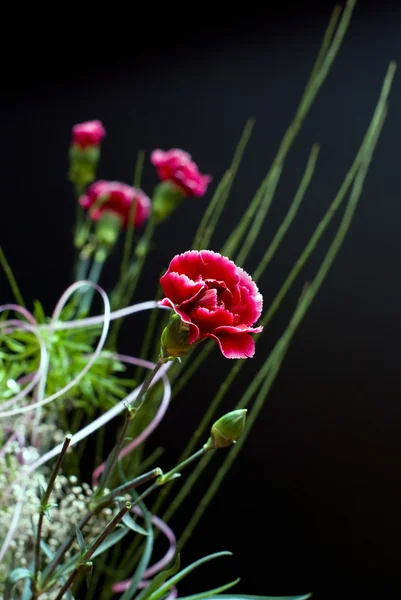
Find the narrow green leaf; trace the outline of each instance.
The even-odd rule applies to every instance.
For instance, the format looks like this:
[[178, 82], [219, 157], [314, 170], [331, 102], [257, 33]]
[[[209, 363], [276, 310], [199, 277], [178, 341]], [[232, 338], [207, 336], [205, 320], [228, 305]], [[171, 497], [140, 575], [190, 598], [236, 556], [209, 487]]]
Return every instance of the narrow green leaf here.
[[3, 339], [4, 344], [13, 352], [20, 353], [24, 352], [25, 348], [25, 347], [22, 343], [18, 342], [10, 336], [4, 336]]
[[150, 596], [148, 600], [158, 600], [164, 596], [170, 589], [194, 570], [200, 566], [217, 558], [224, 556], [230, 556], [233, 554], [227, 551], [223, 551], [208, 555], [194, 562], [171, 578], [163, 585]]
[[129, 513], [127, 513], [122, 517], [122, 522], [131, 530], [144, 536], [148, 536], [148, 532], [136, 523]]
[[75, 527], [75, 531], [77, 539], [81, 551], [83, 554], [86, 550], [86, 546], [82, 533], [77, 525]]
[[[271, 596], [247, 595], [237, 594], [233, 595], [229, 594], [220, 594], [217, 596], [214, 595], [205, 597], [208, 600], [265, 600], [306, 600], [312, 597], [311, 593], [299, 596]], [[188, 600], [189, 598], [193, 598], [193, 596], [182, 598], [182, 600]]]
[[9, 573], [7, 578], [5, 582], [4, 593], [4, 600], [12, 600], [12, 593], [15, 587], [18, 582], [27, 578], [31, 578], [35, 575], [29, 569], [25, 568], [16, 568]]
[[116, 544], [128, 534], [129, 529], [122, 527], [117, 527], [104, 541], [97, 549], [93, 554], [91, 558], [95, 558]]
[[34, 300], [33, 303], [33, 314], [38, 324], [42, 324], [46, 322], [46, 315], [44, 309], [42, 305], [38, 300]]
[[153, 579], [147, 588], [144, 589], [138, 596], [136, 600], [147, 600], [152, 593], [165, 583], [166, 579], [175, 575], [179, 571], [181, 562], [180, 558], [180, 554], [178, 553], [175, 558], [174, 562], [171, 568], [165, 570], [158, 573]]
[[139, 504], [145, 521], [145, 525], [148, 533], [143, 551], [138, 565], [131, 580], [130, 586], [123, 594], [119, 600], [132, 600], [136, 592], [139, 583], [150, 561], [152, 555], [153, 547], [154, 535], [151, 520], [151, 514], [143, 502]]
[[221, 592], [225, 591], [238, 584], [241, 578], [237, 578], [237, 579], [233, 581], [213, 589], [201, 593], [195, 594], [181, 598], [181, 600], [203, 600], [205, 599], [210, 600], [215, 598], [217, 599], [222, 598]]

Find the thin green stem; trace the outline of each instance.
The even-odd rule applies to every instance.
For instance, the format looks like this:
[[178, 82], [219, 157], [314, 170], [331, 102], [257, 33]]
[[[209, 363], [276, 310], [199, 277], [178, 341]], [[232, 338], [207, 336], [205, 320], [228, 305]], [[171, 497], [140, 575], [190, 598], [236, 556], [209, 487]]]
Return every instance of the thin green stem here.
[[336, 5], [333, 10], [330, 20], [325, 32], [323, 40], [321, 46], [310, 75], [309, 81], [313, 81], [317, 73], [320, 69], [322, 65], [324, 59], [331, 45], [336, 28], [342, 11], [342, 7], [340, 5]]
[[[264, 398], [271, 386], [274, 380], [281, 362], [277, 362], [270, 372], [264, 383], [262, 388], [255, 402], [255, 404], [250, 414], [247, 418], [247, 425], [245, 430], [235, 445], [231, 449], [221, 468], [219, 470], [205, 494], [197, 506], [190, 520], [186, 526], [178, 542], [177, 547], [181, 550], [192, 534], [194, 529], [199, 521], [211, 500], [214, 496], [225, 476], [227, 471], [234, 461], [245, 440], [246, 435], [253, 423], [260, 409], [258, 404], [261, 404], [260, 398]], [[202, 470], [205, 468], [206, 464], [203, 464]], [[208, 457], [205, 457], [205, 463]]]
[[[134, 294], [139, 281], [140, 276], [148, 254], [150, 249], [150, 244], [156, 225], [155, 221], [151, 215], [146, 224], [144, 231], [138, 244], [136, 249], [134, 262], [132, 262], [125, 275], [124, 280], [119, 282], [113, 291], [110, 298], [111, 302], [111, 306], [113, 310], [122, 306], [127, 306], [131, 300]], [[115, 348], [120, 329], [123, 323], [123, 319], [121, 318], [113, 322], [107, 344], [108, 347]], [[120, 293], [120, 290], [125, 290], [125, 293]]]
[[[58, 549], [52, 560], [43, 571], [41, 580], [40, 581], [40, 588], [45, 589], [57, 567], [61, 562], [65, 554], [72, 546], [76, 538], [75, 533], [70, 534], [61, 545]], [[77, 526], [81, 531], [84, 528], [93, 516], [95, 511], [89, 510], [81, 519]]]
[[244, 152], [252, 132], [255, 123], [255, 119], [249, 119], [246, 124], [237, 147], [230, 167], [224, 175], [215, 192], [202, 218], [197, 231], [194, 236], [193, 249], [207, 248], [221, 214], [227, 200]]
[[235, 260], [236, 264], [240, 266], [244, 264], [259, 234], [261, 228], [273, 202], [274, 197], [281, 175], [283, 167], [283, 161], [278, 161], [272, 166], [265, 192], [263, 193], [261, 201], [251, 225], [238, 254]]
[[96, 550], [104, 540], [115, 528], [125, 515], [131, 508], [131, 503], [127, 502], [125, 505], [105, 527], [99, 535], [89, 547], [79, 560], [76, 567], [67, 580], [54, 600], [62, 600], [64, 595], [72, 585], [82, 570], [85, 567]]
[[[157, 321], [159, 314], [159, 310], [152, 310], [149, 317], [145, 334], [139, 355], [145, 360], [148, 356], [149, 352], [152, 345], [155, 341], [155, 333]], [[138, 381], [143, 374], [145, 368], [138, 366], [134, 373], [134, 379]], [[155, 298], [156, 301], [162, 298], [162, 289], [158, 282]], [[158, 339], [157, 341], [158, 345], [160, 345]]]
[[43, 519], [46, 513], [49, 509], [49, 499], [54, 486], [55, 481], [60, 471], [62, 463], [71, 441], [72, 437], [71, 435], [66, 435], [62, 448], [51, 473], [49, 481], [41, 499], [39, 516], [36, 537], [34, 557], [34, 574], [32, 598], [34, 600], [37, 598], [37, 583], [40, 564], [40, 550], [42, 531]]
[[366, 143], [363, 149], [360, 166], [357, 172], [350, 197], [339, 227], [314, 279], [305, 290], [284, 335], [280, 338], [273, 352], [274, 360], [270, 371], [260, 391], [247, 421], [247, 426], [245, 431], [231, 451], [197, 508], [181, 537], [178, 544], [179, 549], [182, 549], [225, 476], [245, 441], [248, 434], [260, 411], [277, 374], [293, 336], [319, 290], [333, 263], [340, 249], [351, 224], [373, 154], [386, 116], [386, 103], [395, 71], [395, 63], [391, 63], [385, 78], [378, 104], [366, 137]]
[[26, 309], [26, 306], [21, 293], [15, 277], [12, 270], [10, 265], [7, 260], [4, 251], [0, 246], [0, 263], [4, 271], [10, 286], [11, 290], [18, 305]]
[[163, 475], [161, 469], [157, 468], [149, 472], [141, 475], [130, 481], [123, 484], [112, 490], [108, 495], [102, 496], [100, 500], [96, 504], [96, 512], [103, 507], [109, 505], [117, 496], [121, 496], [129, 492], [143, 484], [153, 480]]
[[[134, 235], [134, 228], [135, 214], [137, 203], [133, 202], [130, 207], [127, 226], [124, 243], [123, 256], [120, 271], [120, 282], [123, 281], [126, 275], [130, 260], [132, 250]], [[135, 168], [134, 183], [134, 187], [138, 189], [140, 186], [144, 161], [145, 154], [143, 150], [139, 151]]]
[[299, 186], [293, 200], [285, 217], [264, 254], [255, 271], [252, 276], [255, 281], [258, 280], [272, 259], [280, 244], [288, 230], [296, 215], [304, 197], [313, 176], [319, 151], [319, 144], [314, 144], [310, 153], [305, 171]]
[[349, 23], [356, 0], [348, 0], [337, 28], [334, 34], [333, 33], [338, 17], [337, 13], [333, 14], [328, 31], [324, 39], [316, 62], [295, 115], [281, 142], [276, 156], [268, 173], [240, 222], [231, 234], [223, 248], [223, 252], [231, 256], [238, 245], [240, 240], [247, 233], [237, 261], [240, 265], [244, 263], [259, 233], [270, 206], [273, 195], [279, 179], [284, 162], [288, 153], [300, 130], [306, 116], [336, 57]]
[[[172, 517], [184, 501], [188, 497], [193, 486], [212, 458], [212, 455], [207, 454], [199, 463], [179, 491], [175, 496], [162, 517], [164, 521], [168, 522]], [[273, 354], [271, 353], [263, 365], [246, 390], [236, 408], [246, 408], [263, 380], [267, 377], [272, 364]], [[210, 420], [214, 413], [211, 410], [208, 415], [204, 417], [200, 425], [194, 435], [199, 438], [209, 424]], [[218, 398], [220, 403], [236, 375], [232, 370], [223, 384], [225, 388], [223, 392], [218, 394], [214, 399]], [[192, 439], [182, 455], [192, 451]], [[152, 512], [159, 511], [159, 506], [157, 504], [152, 508]], [[243, 364], [239, 360], [236, 365]]]
[[98, 499], [102, 497], [103, 492], [116, 465], [124, 445], [129, 427], [136, 414], [141, 407], [143, 403], [152, 380], [163, 364], [163, 363], [160, 359], [153, 369], [148, 372], [140, 389], [137, 398], [132, 406], [127, 406], [125, 420], [123, 426], [116, 443], [107, 460], [97, 488], [94, 494], [94, 498]]
[[176, 475], [185, 468], [197, 460], [199, 460], [205, 453], [209, 452], [212, 448], [207, 448], [205, 445], [191, 456], [182, 461], [175, 467], [163, 475], [158, 479], [159, 485], [163, 485], [173, 479], [175, 475]]
[[[102, 255], [102, 259], [100, 260], [95, 259], [92, 264], [92, 266], [87, 279], [93, 283], [97, 284], [100, 278], [107, 256]], [[85, 315], [89, 312], [92, 302], [95, 290], [95, 288], [91, 286], [84, 294], [78, 311], [80, 315]]]
[[129, 303], [135, 292], [143, 266], [150, 249], [150, 244], [156, 225], [155, 221], [152, 216], [151, 216], [146, 223], [144, 232], [138, 244], [136, 255], [136, 261], [133, 266], [132, 273], [129, 274], [130, 277], [127, 282], [127, 289], [122, 301], [124, 305]]

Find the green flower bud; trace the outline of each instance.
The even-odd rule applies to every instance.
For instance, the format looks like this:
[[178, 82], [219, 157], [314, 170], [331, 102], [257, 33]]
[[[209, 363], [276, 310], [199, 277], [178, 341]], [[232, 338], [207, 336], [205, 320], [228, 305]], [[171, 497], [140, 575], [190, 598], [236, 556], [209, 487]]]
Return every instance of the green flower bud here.
[[154, 191], [152, 199], [152, 213], [157, 223], [160, 223], [169, 217], [171, 213], [175, 211], [183, 200], [185, 196], [184, 192], [180, 188], [169, 181], [164, 181], [157, 185]]
[[181, 357], [187, 355], [193, 348], [195, 346], [188, 343], [189, 335], [189, 325], [183, 322], [180, 316], [173, 312], [172, 311], [169, 322], [163, 331], [161, 337], [161, 357], [165, 359]]
[[121, 217], [115, 213], [110, 211], [104, 211], [100, 218], [96, 223], [96, 232], [95, 230], [96, 241], [100, 244], [110, 248], [115, 244], [122, 228], [123, 222]]
[[228, 413], [217, 420], [211, 428], [210, 437], [205, 446], [207, 450], [226, 447], [236, 442], [245, 427], [247, 409], [240, 409]]
[[68, 178], [73, 184], [80, 187], [84, 187], [95, 179], [96, 175], [96, 171], [100, 156], [100, 151], [98, 146], [90, 146], [83, 148], [74, 144], [70, 146], [69, 155], [70, 164]]

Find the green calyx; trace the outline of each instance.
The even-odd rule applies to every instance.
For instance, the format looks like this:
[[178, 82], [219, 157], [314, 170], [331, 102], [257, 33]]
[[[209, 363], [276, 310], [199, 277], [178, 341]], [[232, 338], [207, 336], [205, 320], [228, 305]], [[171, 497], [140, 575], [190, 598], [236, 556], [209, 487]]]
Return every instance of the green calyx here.
[[211, 429], [210, 435], [209, 439], [205, 445], [206, 450], [226, 447], [234, 444], [244, 430], [246, 421], [246, 417], [247, 409], [239, 409], [230, 412], [223, 416], [215, 422]]
[[157, 223], [160, 223], [167, 219], [178, 207], [181, 203], [185, 196], [184, 192], [180, 188], [169, 181], [164, 181], [157, 185], [154, 191], [152, 199], [152, 213], [154, 218]]
[[189, 344], [189, 325], [183, 322], [180, 316], [173, 312], [172, 313], [168, 323], [161, 335], [161, 358], [166, 359], [164, 360], [183, 357], [193, 349], [193, 344]]

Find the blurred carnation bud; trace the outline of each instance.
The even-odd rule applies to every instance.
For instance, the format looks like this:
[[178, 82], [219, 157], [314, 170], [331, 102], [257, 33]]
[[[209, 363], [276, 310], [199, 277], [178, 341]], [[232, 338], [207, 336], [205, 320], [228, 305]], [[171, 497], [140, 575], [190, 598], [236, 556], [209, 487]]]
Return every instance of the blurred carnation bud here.
[[169, 322], [163, 331], [161, 337], [161, 357], [164, 359], [175, 358], [179, 358], [186, 355], [193, 349], [194, 345], [190, 345], [188, 342], [189, 338], [189, 326], [183, 322], [180, 316], [173, 312], [170, 317]]
[[119, 214], [109, 211], [107, 211], [102, 213], [100, 217], [96, 222], [95, 236], [97, 242], [100, 246], [104, 246], [111, 249], [117, 241], [123, 225], [123, 221]]
[[185, 197], [200, 197], [204, 195], [212, 178], [208, 175], [202, 174], [187, 152], [179, 149], [173, 149], [166, 151], [155, 149], [151, 155], [151, 162], [155, 167], [161, 182], [155, 189], [153, 197], [152, 209], [155, 220], [160, 222], [166, 219], [179, 205]]
[[236, 442], [236, 441], [242, 433], [245, 427], [247, 409], [240, 409], [228, 413], [217, 420], [211, 428], [210, 437], [204, 447], [207, 450], [221, 448], [229, 446]]
[[69, 171], [69, 180], [78, 187], [82, 188], [95, 179], [97, 166], [99, 161], [100, 153], [100, 144], [105, 135], [105, 129], [100, 121], [94, 120], [75, 125], [72, 129], [72, 140], [69, 153], [70, 164]]
[[158, 183], [153, 193], [152, 202], [152, 213], [154, 218], [157, 223], [160, 223], [165, 220], [178, 208], [185, 196], [184, 191], [169, 181]]

